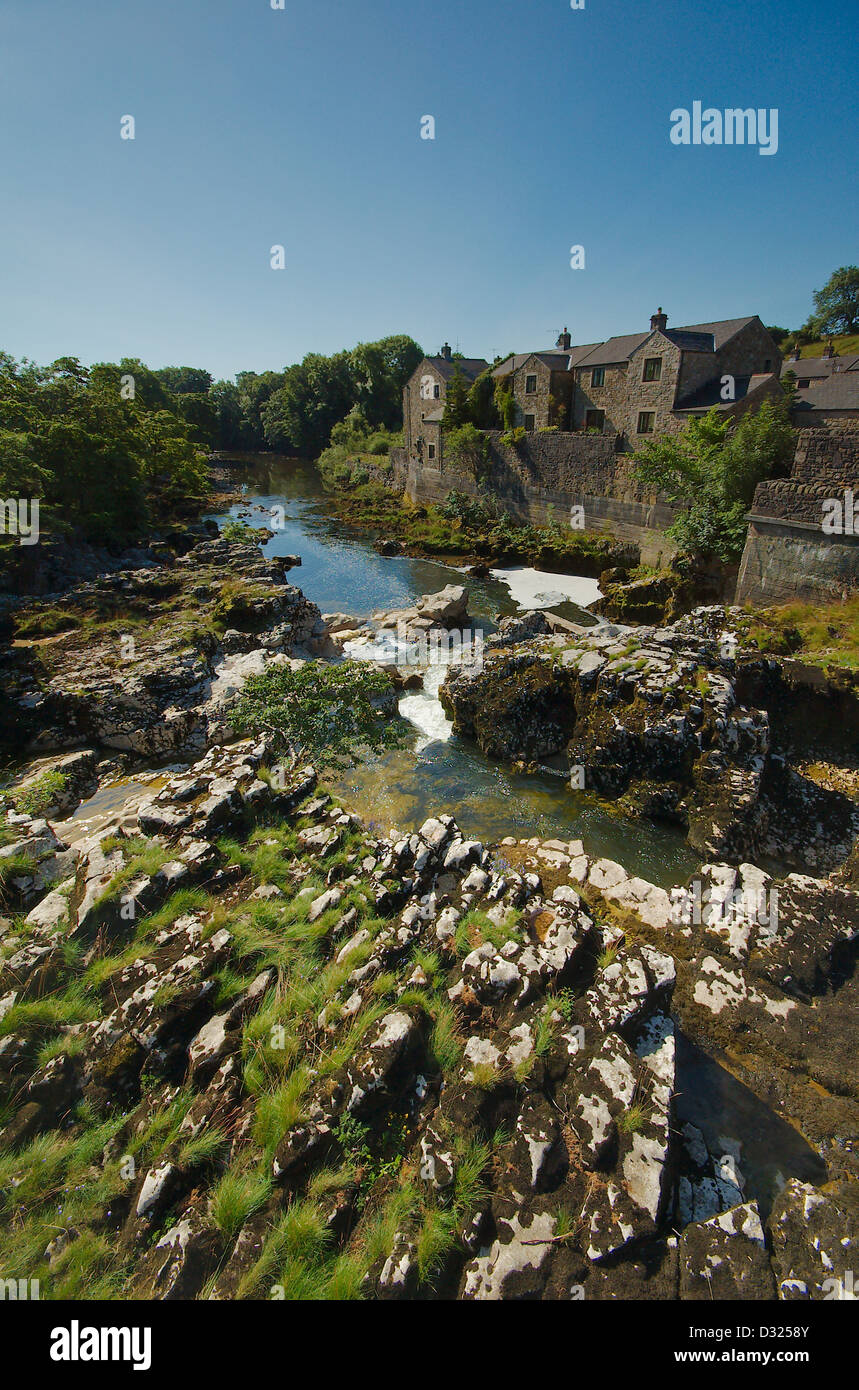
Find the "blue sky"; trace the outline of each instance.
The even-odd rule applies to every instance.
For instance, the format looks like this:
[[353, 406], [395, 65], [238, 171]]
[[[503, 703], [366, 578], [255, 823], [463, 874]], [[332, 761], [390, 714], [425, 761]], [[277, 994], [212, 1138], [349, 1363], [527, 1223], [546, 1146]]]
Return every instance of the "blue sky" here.
[[[409, 332], [431, 353], [447, 338], [470, 357], [546, 346], [567, 323], [576, 343], [642, 330], [659, 303], [675, 325], [757, 312], [767, 322], [798, 326], [832, 268], [859, 261], [856, 67], [859, 9], [825, 0], [586, 0], [585, 11], [572, 11], [567, 0], [291, 0], [278, 12], [265, 0], [4, 0], [0, 12], [0, 139], [3, 197], [0, 231], [0, 348], [44, 362], [68, 353], [88, 362], [137, 355], [151, 364], [204, 365], [217, 376], [270, 368], [395, 332]], [[698, 100], [712, 107], [779, 108], [779, 151], [771, 158], [750, 147], [675, 147], [669, 140], [671, 110]], [[276, 242], [286, 246], [286, 270], [272, 271], [268, 251]], [[585, 245], [586, 270], [569, 269], [572, 244]], [[420, 118], [436, 117], [436, 141], [420, 140]], [[136, 140], [120, 140], [120, 118], [135, 116]]]

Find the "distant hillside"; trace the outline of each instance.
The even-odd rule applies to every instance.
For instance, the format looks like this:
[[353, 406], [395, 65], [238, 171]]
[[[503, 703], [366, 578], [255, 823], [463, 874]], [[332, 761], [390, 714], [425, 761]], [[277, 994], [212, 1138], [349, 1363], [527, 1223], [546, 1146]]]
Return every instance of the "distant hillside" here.
[[[832, 340], [839, 356], [844, 357], [859, 354], [859, 334], [834, 336]], [[801, 346], [801, 358], [814, 358], [822, 356], [823, 350], [828, 342], [828, 337], [820, 340]]]

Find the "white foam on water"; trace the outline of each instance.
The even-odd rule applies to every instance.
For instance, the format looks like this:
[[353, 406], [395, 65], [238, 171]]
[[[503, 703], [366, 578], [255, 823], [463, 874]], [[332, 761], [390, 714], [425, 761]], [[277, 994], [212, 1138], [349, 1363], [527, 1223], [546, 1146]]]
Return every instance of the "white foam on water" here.
[[520, 608], [527, 610], [554, 608], [564, 602], [571, 601], [585, 609], [602, 596], [597, 580], [588, 577], [557, 574], [551, 574], [526, 567], [515, 567], [508, 569], [494, 569], [490, 571], [493, 578], [507, 584], [513, 599]]
[[424, 690], [407, 694], [399, 700], [399, 712], [419, 730], [420, 735], [414, 751], [420, 752], [434, 742], [447, 742], [451, 737], [453, 725], [446, 715], [438, 697], [438, 692], [447, 672], [446, 664], [435, 664], [424, 672]]
[[[434, 742], [447, 742], [451, 736], [453, 725], [446, 715], [437, 694], [447, 672], [447, 663], [442, 659], [423, 670], [423, 689], [405, 694], [398, 702], [399, 713], [418, 730], [419, 736], [415, 748], [415, 752], [420, 752]], [[397, 640], [392, 632], [379, 631], [373, 638], [357, 639], [344, 644], [344, 654], [356, 660], [372, 660], [385, 661], [407, 668], [418, 669], [415, 664], [416, 644]]]

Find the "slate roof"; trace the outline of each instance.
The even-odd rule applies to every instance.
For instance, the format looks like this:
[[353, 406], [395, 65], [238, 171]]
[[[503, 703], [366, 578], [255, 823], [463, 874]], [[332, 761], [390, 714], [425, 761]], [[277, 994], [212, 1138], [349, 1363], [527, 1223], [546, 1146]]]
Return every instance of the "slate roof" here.
[[493, 377], [504, 377], [517, 370], [532, 357], [536, 357], [546, 365], [555, 370], [571, 370], [578, 362], [598, 345], [593, 343], [564, 349], [554, 348], [512, 355], [504, 360], [493, 372]]
[[[745, 326], [754, 321], [755, 315], [744, 318], [664, 329], [664, 336], [685, 351], [716, 352]], [[651, 337], [652, 329], [642, 333], [614, 337], [599, 345], [575, 365], [588, 368], [603, 365], [615, 365], [624, 362]]]
[[693, 412], [705, 411], [715, 406], [726, 409], [762, 387], [764, 383], [776, 380], [775, 373], [758, 373], [750, 376], [735, 376], [734, 381], [735, 394], [733, 402], [723, 400], [721, 394], [721, 377], [717, 377], [701, 386], [697, 390], [676, 403], [674, 410]]
[[859, 371], [851, 371], [838, 373], [814, 382], [808, 389], [804, 390], [796, 405], [798, 411], [819, 409], [824, 410], [853, 410], [859, 412]]
[[810, 358], [803, 358], [796, 361], [787, 358], [782, 364], [782, 375], [791, 370], [798, 378], [820, 379], [850, 371], [859, 371], [859, 356], [852, 355], [847, 357], [826, 358], [820, 357]]
[[427, 359], [439, 372], [446, 382], [451, 379], [458, 365], [465, 379], [473, 381], [489, 368], [490, 364], [484, 359], [477, 359], [455, 358], [451, 360], [439, 355]]

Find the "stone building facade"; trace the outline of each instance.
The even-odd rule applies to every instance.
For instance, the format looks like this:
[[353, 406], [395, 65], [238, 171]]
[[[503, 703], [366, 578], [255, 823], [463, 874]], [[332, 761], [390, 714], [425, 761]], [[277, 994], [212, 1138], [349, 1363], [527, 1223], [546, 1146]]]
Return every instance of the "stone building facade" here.
[[[827, 603], [859, 592], [859, 417], [843, 415], [827, 419], [821, 418], [798, 432], [791, 477], [759, 483], [749, 515], [749, 529], [738, 579], [737, 602], [772, 604], [798, 598]], [[834, 531], [823, 523], [832, 515], [832, 503], [838, 503], [841, 531]]]
[[676, 432], [684, 428], [691, 416], [715, 407], [733, 414], [752, 389], [759, 392], [765, 380], [772, 395], [780, 394], [778, 374], [782, 360], [774, 341], [757, 316], [669, 330], [667, 316], [660, 310], [651, 319], [651, 332], [608, 340], [577, 361], [574, 369], [575, 383], [572, 428], [578, 430], [596, 429], [616, 435], [619, 449], [637, 449], [649, 436]]
[[403, 391], [404, 445], [409, 458], [430, 466], [440, 466], [442, 455], [442, 422], [449, 384], [456, 371], [460, 371], [469, 385], [489, 367], [489, 363], [482, 359], [467, 359], [454, 356], [450, 345], [445, 343], [440, 354], [434, 357], [425, 357], [416, 369]]

